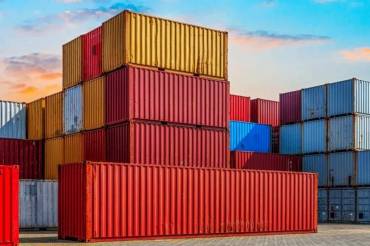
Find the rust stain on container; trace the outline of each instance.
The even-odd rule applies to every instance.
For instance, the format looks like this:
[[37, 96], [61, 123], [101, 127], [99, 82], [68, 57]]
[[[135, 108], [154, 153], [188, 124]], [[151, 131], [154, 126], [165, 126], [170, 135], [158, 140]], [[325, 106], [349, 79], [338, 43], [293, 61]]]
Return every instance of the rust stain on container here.
[[28, 139], [35, 140], [40, 140], [44, 138], [45, 136], [45, 98], [42, 98], [27, 104], [27, 131]]
[[63, 45], [63, 88], [65, 89], [74, 86], [78, 84], [82, 81], [82, 44], [81, 37], [79, 37]]
[[84, 159], [84, 151], [83, 134], [81, 133], [75, 133], [77, 134], [66, 135], [64, 138], [64, 162], [67, 163], [71, 163], [82, 162]]
[[45, 119], [45, 123], [46, 127], [45, 134], [46, 138], [51, 138], [61, 136], [63, 133], [63, 96], [62, 92], [60, 92], [47, 97], [46, 98]]
[[64, 138], [62, 137], [57, 137], [59, 138], [54, 138], [45, 140], [45, 179], [56, 180], [58, 177], [58, 165], [63, 164], [64, 164]]
[[83, 115], [84, 129], [87, 130], [95, 129], [103, 127], [105, 124], [105, 77], [99, 77], [99, 78], [83, 83], [83, 101], [84, 99], [83, 108]]

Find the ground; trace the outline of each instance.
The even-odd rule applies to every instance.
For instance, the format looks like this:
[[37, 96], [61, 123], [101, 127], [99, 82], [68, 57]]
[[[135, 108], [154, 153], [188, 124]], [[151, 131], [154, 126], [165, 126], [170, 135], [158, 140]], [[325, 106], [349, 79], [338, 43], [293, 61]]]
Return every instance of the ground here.
[[[155, 246], [165, 245], [167, 246], [174, 245], [183, 246], [226, 245], [230, 246], [253, 245], [274, 245], [278, 246], [303, 245], [318, 245], [322, 246], [333, 245], [337, 246], [352, 245], [356, 246], [365, 245], [370, 245], [370, 225], [352, 225], [330, 224], [324, 224], [319, 226], [319, 232], [314, 234], [300, 234], [265, 236], [256, 236], [213, 238], [191, 239], [162, 240], [142, 241], [115, 242], [90, 244], [93, 245], [115, 245], [138, 246], [144, 245]], [[39, 245], [37, 246], [50, 245], [56, 246], [63, 245], [67, 245], [71, 246], [76, 245], [87, 245], [85, 244], [57, 240], [57, 232], [24, 232], [20, 234], [21, 246], [26, 245]]]

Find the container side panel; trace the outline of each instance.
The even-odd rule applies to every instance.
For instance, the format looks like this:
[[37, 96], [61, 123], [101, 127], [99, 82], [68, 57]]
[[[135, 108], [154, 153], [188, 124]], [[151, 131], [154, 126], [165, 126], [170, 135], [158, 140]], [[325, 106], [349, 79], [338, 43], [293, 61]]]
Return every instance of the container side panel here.
[[46, 138], [50, 138], [57, 137], [61, 136], [63, 133], [63, 93], [61, 92], [56, 94], [46, 97], [45, 119], [45, 126], [46, 124], [45, 134]]
[[83, 86], [79, 85], [65, 90], [64, 95], [64, 105], [63, 109], [64, 119], [64, 132], [65, 134], [69, 134], [81, 131], [83, 128], [83, 92], [82, 87]]
[[82, 50], [83, 54], [82, 57], [83, 81], [87, 81], [101, 76], [102, 72], [102, 27], [99, 27], [82, 36]]
[[79, 37], [75, 39], [64, 45], [63, 46], [63, 88], [65, 89], [74, 86], [78, 84], [82, 81], [82, 44], [81, 37]]
[[103, 127], [105, 124], [105, 77], [100, 77], [93, 80], [83, 83], [83, 119], [84, 129], [87, 130], [97, 129]]
[[304, 154], [315, 153], [319, 153], [326, 152], [327, 150], [327, 121], [323, 119], [322, 120], [318, 120], [308, 121], [303, 123], [303, 146], [302, 144], [303, 152]]
[[328, 186], [328, 158], [326, 154], [317, 154], [313, 155], [305, 155], [303, 158], [303, 171], [307, 172], [318, 173], [319, 179], [318, 177], [319, 186]]
[[282, 154], [294, 154], [292, 155], [301, 154], [302, 152], [302, 126], [301, 122], [296, 124], [288, 125], [284, 125], [280, 127], [280, 141], [279, 146], [281, 155]]
[[240, 121], [249, 122], [250, 120], [250, 97], [247, 97], [235, 95], [230, 95], [230, 100], [229, 104], [230, 108], [230, 120], [236, 121]]
[[299, 91], [294, 91], [280, 94], [280, 110], [279, 108], [280, 114], [280, 122], [283, 126], [283, 124], [296, 123], [301, 121], [301, 90], [297, 90]]
[[26, 129], [27, 127], [26, 123], [27, 119], [26, 114], [26, 104], [22, 103], [4, 101], [0, 101], [0, 138], [26, 139]]
[[326, 104], [327, 104], [326, 93], [326, 85], [321, 85], [323, 86], [318, 86], [305, 89], [302, 90], [301, 99], [302, 105], [301, 103], [302, 109], [301, 113], [302, 117], [302, 120], [305, 120], [321, 118], [326, 117], [327, 113]]
[[330, 153], [328, 158], [329, 170], [329, 185], [336, 186], [340, 186], [348, 185], [346, 186], [355, 185], [355, 165], [356, 167], [355, 158], [355, 152], [340, 152], [336, 153]]

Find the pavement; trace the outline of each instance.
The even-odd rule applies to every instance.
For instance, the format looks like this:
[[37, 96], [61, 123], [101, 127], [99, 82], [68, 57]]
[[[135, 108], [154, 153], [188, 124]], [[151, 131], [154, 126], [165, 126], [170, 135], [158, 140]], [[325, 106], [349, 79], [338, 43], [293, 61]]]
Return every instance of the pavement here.
[[[313, 245], [320, 246], [329, 246], [327, 245], [344, 246], [350, 245], [359, 246], [366, 245], [370, 246], [370, 225], [355, 225], [333, 224], [323, 224], [319, 226], [319, 232], [311, 234], [298, 234], [278, 235], [260, 236], [226, 237], [186, 239], [152, 240], [118, 242], [98, 243], [87, 244], [90, 245], [113, 245], [136, 246], [159, 246], [163, 245], [168, 246], [172, 245], [181, 246], [204, 246], [211, 245], [224, 246], [265, 245], [288, 246], [292, 245], [297, 246]], [[22, 232], [20, 236], [21, 246], [28, 245], [33, 245], [44, 246], [51, 245], [55, 246], [66, 245], [70, 246], [79, 245], [87, 245], [84, 243], [80, 243], [58, 240], [56, 231], [47, 231], [45, 232]]]

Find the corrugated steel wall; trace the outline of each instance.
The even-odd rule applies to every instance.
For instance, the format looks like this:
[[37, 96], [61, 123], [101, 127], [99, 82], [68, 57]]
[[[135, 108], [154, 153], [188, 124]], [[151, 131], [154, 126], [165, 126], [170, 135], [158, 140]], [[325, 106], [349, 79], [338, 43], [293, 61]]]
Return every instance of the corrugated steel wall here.
[[82, 42], [81, 37], [79, 37], [63, 45], [63, 88], [65, 89], [76, 85], [82, 82]]
[[285, 93], [281, 93], [279, 97], [280, 107], [279, 111], [280, 113], [280, 123], [283, 124], [296, 123], [301, 121], [301, 90], [296, 90], [298, 91], [294, 91]]
[[327, 124], [328, 126], [327, 120], [323, 119], [321, 120], [315, 120], [304, 122], [303, 123], [303, 138], [302, 149], [304, 154], [315, 153], [322, 153], [327, 151]]
[[356, 171], [357, 169], [356, 176], [356, 185], [370, 185], [370, 151], [359, 151], [361, 152], [356, 152], [357, 157], [356, 158]]
[[0, 138], [9, 138], [22, 139], [26, 139], [26, 126], [27, 128], [26, 121], [26, 103], [21, 103], [5, 101], [0, 101]]
[[51, 138], [61, 136], [63, 133], [63, 94], [64, 93], [60, 92], [47, 97], [46, 98], [45, 119], [45, 127], [46, 125], [45, 134], [46, 138]]
[[74, 163], [83, 162], [84, 160], [84, 149], [83, 134], [81, 133], [74, 133], [76, 134], [66, 135], [64, 138], [64, 163]]
[[301, 154], [302, 152], [302, 126], [301, 122], [296, 124], [288, 125], [282, 125], [280, 128], [280, 141], [279, 145], [281, 154], [294, 154], [292, 155]]
[[356, 158], [355, 152], [338, 152], [336, 153], [330, 153], [328, 161], [329, 167], [329, 184], [332, 186], [348, 186], [355, 185], [356, 171], [356, 166], [355, 162]]
[[105, 95], [105, 77], [100, 77], [93, 80], [85, 82], [83, 85], [83, 119], [84, 129], [87, 130], [95, 129], [103, 127], [105, 124], [105, 110], [106, 106]]
[[359, 188], [357, 191], [357, 210], [356, 208], [357, 214], [356, 218], [358, 222], [370, 223], [370, 188]]
[[318, 219], [319, 223], [326, 223], [328, 220], [328, 190], [326, 189], [319, 189], [318, 192]]
[[45, 140], [45, 178], [47, 179], [54, 180], [58, 178], [58, 165], [60, 164], [64, 164], [64, 139], [63, 137], [59, 137], [57, 138], [49, 139]]
[[82, 36], [82, 59], [83, 81], [87, 81], [99, 77], [102, 73], [102, 29], [103, 28], [99, 27], [95, 29]]
[[106, 161], [106, 130], [104, 129], [96, 129], [98, 130], [86, 131], [83, 134], [84, 140], [84, 160], [95, 161]]
[[327, 86], [325, 85], [320, 85], [322, 86], [317, 86], [301, 90], [301, 104], [302, 110], [301, 112], [302, 120], [307, 120], [312, 119], [323, 118], [327, 116]]
[[313, 155], [307, 155], [303, 156], [303, 171], [307, 172], [318, 173], [318, 185], [321, 186], [327, 186], [329, 185], [328, 178], [329, 178], [328, 173], [329, 169], [328, 162], [328, 155], [326, 154], [315, 154]]
[[77, 85], [79, 86], [72, 87], [64, 91], [64, 106], [63, 110], [64, 120], [64, 133], [69, 134], [81, 131], [83, 128], [83, 109], [84, 111], [82, 85]]
[[278, 126], [280, 122], [279, 117], [280, 117], [279, 110], [279, 102], [275, 101], [267, 100], [258, 98], [256, 99], [251, 100], [251, 121], [254, 122], [262, 124], [272, 125], [273, 127]]
[[329, 221], [342, 222], [354, 222], [355, 220], [356, 215], [355, 194], [355, 190], [353, 189], [331, 189], [327, 192], [329, 192]]
[[45, 136], [45, 98], [42, 98], [27, 104], [27, 138], [33, 140], [40, 140], [44, 138]]
[[237, 121], [242, 121], [249, 122], [250, 120], [250, 112], [251, 108], [250, 101], [250, 97], [241, 96], [235, 95], [230, 95], [230, 100], [229, 104], [230, 108], [230, 120]]

